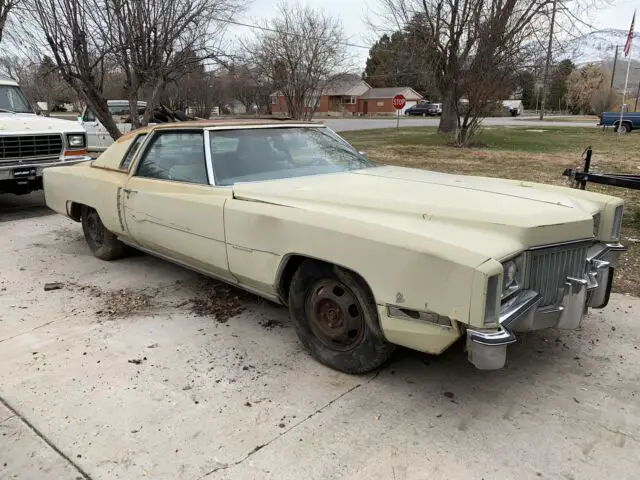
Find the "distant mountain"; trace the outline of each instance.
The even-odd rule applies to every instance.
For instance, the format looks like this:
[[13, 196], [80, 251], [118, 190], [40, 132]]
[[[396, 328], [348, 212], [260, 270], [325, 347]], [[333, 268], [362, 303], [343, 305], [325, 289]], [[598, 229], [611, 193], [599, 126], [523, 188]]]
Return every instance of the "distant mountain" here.
[[[621, 30], [604, 30], [587, 35], [571, 41], [561, 50], [579, 66], [591, 63], [600, 65], [611, 73], [613, 69], [615, 50], [615, 46], [618, 45], [618, 58], [615, 66], [614, 79], [614, 89], [623, 90], [628, 63], [624, 56], [623, 49], [628, 32]], [[631, 53], [631, 61], [628, 88], [637, 89], [640, 79], [640, 38], [636, 38]], [[559, 51], [558, 55], [562, 55]]]

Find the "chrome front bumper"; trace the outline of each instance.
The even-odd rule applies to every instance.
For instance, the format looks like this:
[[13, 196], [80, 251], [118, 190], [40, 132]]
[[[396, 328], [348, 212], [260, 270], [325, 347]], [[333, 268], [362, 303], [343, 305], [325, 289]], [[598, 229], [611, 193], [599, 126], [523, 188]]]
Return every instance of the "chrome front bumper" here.
[[566, 278], [561, 302], [557, 305], [538, 308], [543, 298], [538, 292], [531, 290], [522, 290], [502, 303], [498, 328], [488, 330], [467, 329], [467, 348], [470, 361], [479, 369], [489, 370], [502, 368], [506, 361], [507, 345], [516, 341], [515, 332], [528, 332], [548, 328], [575, 329], [579, 327], [589, 307], [602, 308], [608, 304], [612, 284], [614, 269], [622, 252], [627, 250], [622, 244], [596, 244], [589, 251], [587, 259], [587, 272], [584, 278]]
[[[50, 167], [61, 166], [68, 166], [83, 162], [93, 160], [90, 156], [82, 155], [84, 156], [72, 156], [61, 158], [57, 157], [54, 159], [43, 159], [41, 163], [12, 165], [4, 165], [0, 161], [0, 181], [5, 180], [27, 180], [43, 176], [43, 169]], [[18, 178], [13, 175], [13, 170], [19, 170], [22, 169], [35, 169], [35, 174], [29, 177], [20, 177]]]

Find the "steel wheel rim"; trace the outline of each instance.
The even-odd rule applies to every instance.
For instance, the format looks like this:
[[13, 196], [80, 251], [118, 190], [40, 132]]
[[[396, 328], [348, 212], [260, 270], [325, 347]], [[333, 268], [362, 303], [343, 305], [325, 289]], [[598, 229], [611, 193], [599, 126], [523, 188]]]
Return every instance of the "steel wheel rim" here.
[[337, 351], [349, 351], [360, 343], [364, 335], [364, 329], [365, 323], [362, 309], [359, 302], [353, 292], [338, 280], [330, 279], [317, 281], [310, 290], [305, 303], [305, 308], [310, 327], [315, 336], [326, 346]]
[[98, 247], [102, 246], [104, 239], [104, 229], [98, 216], [94, 211], [87, 216], [87, 228], [89, 235], [92, 240]]

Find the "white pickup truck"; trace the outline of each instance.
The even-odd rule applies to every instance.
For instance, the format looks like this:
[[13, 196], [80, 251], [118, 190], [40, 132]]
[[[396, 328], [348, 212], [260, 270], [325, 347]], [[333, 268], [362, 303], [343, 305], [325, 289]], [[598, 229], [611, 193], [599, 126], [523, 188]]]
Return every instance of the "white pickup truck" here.
[[42, 188], [43, 168], [56, 165], [69, 165], [89, 160], [87, 153], [87, 139], [85, 129], [76, 122], [40, 116], [36, 114], [16, 81], [0, 73], [0, 193], [25, 194]]

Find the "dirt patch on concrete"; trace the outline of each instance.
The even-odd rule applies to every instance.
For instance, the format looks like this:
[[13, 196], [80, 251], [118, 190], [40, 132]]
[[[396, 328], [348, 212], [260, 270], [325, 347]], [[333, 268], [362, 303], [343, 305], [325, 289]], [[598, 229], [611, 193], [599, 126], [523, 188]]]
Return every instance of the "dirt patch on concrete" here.
[[252, 303], [261, 302], [258, 298], [254, 296], [229, 285], [209, 279], [203, 278], [198, 288], [197, 294], [189, 300], [189, 303], [191, 312], [199, 316], [213, 316], [220, 323], [225, 323], [231, 318], [245, 311], [247, 302]]

